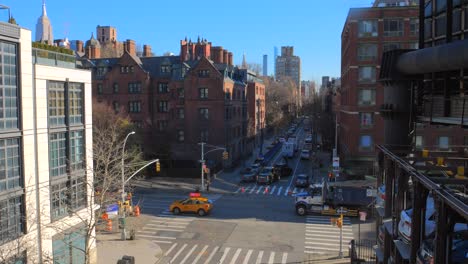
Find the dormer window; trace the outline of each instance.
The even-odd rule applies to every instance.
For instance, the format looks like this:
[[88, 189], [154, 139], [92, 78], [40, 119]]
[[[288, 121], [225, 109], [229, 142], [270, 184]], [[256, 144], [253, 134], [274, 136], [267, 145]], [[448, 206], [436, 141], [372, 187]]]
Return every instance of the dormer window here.
[[161, 65], [160, 70], [161, 68], [161, 73], [169, 73], [170, 71], [170, 66], [168, 65]]
[[209, 77], [209, 72], [210, 74], [209, 70], [205, 69], [207, 70], [199, 70], [198, 73], [198, 77], [205, 78]]

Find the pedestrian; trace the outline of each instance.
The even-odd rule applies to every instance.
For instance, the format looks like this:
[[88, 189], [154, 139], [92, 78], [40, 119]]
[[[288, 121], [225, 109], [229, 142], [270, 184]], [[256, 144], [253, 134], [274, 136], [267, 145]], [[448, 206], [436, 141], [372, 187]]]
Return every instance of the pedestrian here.
[[209, 192], [210, 183], [210, 179], [209, 181], [208, 179], [206, 187], [207, 192]]

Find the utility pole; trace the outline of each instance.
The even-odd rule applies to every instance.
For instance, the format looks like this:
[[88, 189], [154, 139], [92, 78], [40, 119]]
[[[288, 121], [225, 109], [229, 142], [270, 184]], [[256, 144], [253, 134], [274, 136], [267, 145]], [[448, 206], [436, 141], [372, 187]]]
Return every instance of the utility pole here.
[[202, 142], [198, 144], [202, 145], [201, 146], [201, 161], [200, 159], [201, 165], [201, 190], [204, 190], [204, 169], [205, 165], [204, 154], [204, 145], [207, 143]]
[[126, 240], [126, 236], [125, 219], [126, 215], [125, 208], [125, 196], [126, 198], [125, 189], [125, 182], [124, 167], [125, 147], [127, 140], [129, 136], [135, 134], [134, 130], [133, 132], [128, 133], [124, 140], [122, 151], [121, 166], [121, 170], [122, 190], [121, 196], [122, 200], [122, 207], [121, 205], [122, 211], [121, 219], [122, 229], [121, 238], [122, 240]]

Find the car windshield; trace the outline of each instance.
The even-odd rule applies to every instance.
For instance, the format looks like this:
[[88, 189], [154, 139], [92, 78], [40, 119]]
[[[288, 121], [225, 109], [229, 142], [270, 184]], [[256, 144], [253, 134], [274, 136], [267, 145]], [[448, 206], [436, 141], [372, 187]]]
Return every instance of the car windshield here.
[[307, 178], [307, 176], [305, 175], [299, 175], [298, 174], [297, 179], [302, 180], [306, 180]]

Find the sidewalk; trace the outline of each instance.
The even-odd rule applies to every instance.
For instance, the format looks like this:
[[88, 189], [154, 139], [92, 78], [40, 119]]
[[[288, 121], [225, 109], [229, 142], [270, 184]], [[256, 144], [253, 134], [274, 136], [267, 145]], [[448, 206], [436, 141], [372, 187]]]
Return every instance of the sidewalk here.
[[[115, 218], [113, 221], [113, 232], [97, 232], [96, 236], [97, 252], [97, 263], [105, 263], [114, 264], [125, 255], [135, 257], [135, 263], [145, 263], [152, 264], [157, 263], [162, 256], [162, 250], [158, 245], [148, 240], [142, 239], [137, 236], [135, 240], [121, 241], [121, 234], [117, 224], [118, 220]], [[142, 227], [145, 220], [144, 216], [137, 217], [139, 218], [131, 217], [127, 218], [129, 226], [134, 226], [136, 230]]]

